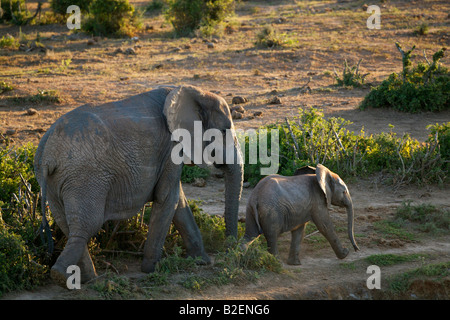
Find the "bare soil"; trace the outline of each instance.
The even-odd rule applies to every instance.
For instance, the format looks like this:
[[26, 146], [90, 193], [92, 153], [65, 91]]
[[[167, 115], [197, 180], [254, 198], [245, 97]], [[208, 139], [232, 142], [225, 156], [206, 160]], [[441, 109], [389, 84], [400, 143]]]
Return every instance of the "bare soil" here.
[[[0, 133], [14, 129], [13, 144], [20, 145], [29, 142], [37, 144], [42, 135], [59, 116], [84, 103], [97, 104], [118, 99], [149, 90], [163, 84], [192, 84], [220, 94], [231, 104], [232, 97], [238, 95], [247, 97], [245, 118], [234, 121], [237, 129], [256, 128], [297, 115], [298, 108], [318, 107], [328, 116], [338, 116], [353, 121], [352, 127], [357, 133], [363, 127], [367, 135], [392, 130], [400, 134], [407, 133], [420, 141], [425, 141], [429, 135], [426, 125], [450, 121], [450, 112], [409, 114], [388, 110], [359, 110], [358, 106], [370, 88], [337, 88], [332, 74], [334, 68], [340, 73], [345, 58], [352, 64], [363, 58], [362, 73], [370, 73], [367, 80], [375, 85], [390, 74], [401, 70], [401, 58], [393, 43], [398, 40], [406, 49], [416, 44], [415, 61], [423, 61], [423, 49], [430, 55], [442, 47], [449, 45], [449, 3], [445, 1], [390, 1], [382, 6], [382, 26], [380, 30], [367, 30], [366, 25], [367, 14], [362, 8], [364, 1], [345, 2], [337, 1], [273, 1], [263, 2], [246, 1], [239, 4], [235, 17], [228, 19], [233, 33], [220, 32], [213, 37], [172, 38], [170, 28], [161, 15], [145, 16], [146, 30], [138, 34], [139, 40], [102, 38], [93, 45], [86, 44], [91, 37], [81, 33], [73, 34], [61, 25], [23, 26], [21, 30], [27, 39], [34, 40], [39, 32], [43, 44], [49, 48], [45, 53], [25, 52], [0, 47], [0, 81], [11, 82], [16, 89], [0, 96]], [[363, 259], [374, 254], [403, 254], [416, 253], [426, 255], [426, 263], [449, 262], [449, 236], [418, 235], [414, 242], [388, 238], [374, 227], [374, 222], [391, 218], [402, 201], [412, 200], [414, 204], [429, 203], [448, 209], [450, 205], [448, 185], [394, 187], [383, 184], [381, 176], [368, 179], [356, 178], [348, 184], [355, 208], [355, 232], [361, 251], [351, 253], [343, 260], [338, 260], [329, 245], [305, 241], [301, 254], [302, 266], [283, 265], [285, 272], [280, 274], [264, 273], [255, 281], [216, 287], [211, 286], [199, 291], [186, 289], [175, 282], [153, 293], [150, 298], [161, 299], [361, 299], [414, 298], [449, 299], [449, 278], [436, 281], [425, 279], [415, 282], [412, 290], [400, 296], [390, 296], [385, 279], [421, 266], [425, 261], [412, 261], [381, 268], [382, 279], [381, 290], [369, 290], [366, 286], [368, 263]], [[211, 174], [203, 188], [187, 184], [183, 187], [188, 198], [203, 200], [201, 207], [209, 214], [222, 214], [224, 209], [224, 181]], [[50, 283], [35, 290], [4, 295], [5, 299], [74, 299], [99, 298], [91, 288], [71, 292]], [[256, 35], [264, 24], [271, 24], [292, 41], [282, 48], [262, 48], [255, 46]], [[59, 103], [31, 102], [19, 98], [36, 94], [38, 90], [57, 90], [63, 100]], [[134, 280], [144, 276], [139, 271], [140, 260], [123, 261], [120, 272]], [[345, 231], [345, 211], [334, 209], [331, 214], [337, 226], [344, 226], [340, 239], [349, 246]], [[281, 261], [286, 262], [290, 239], [289, 233], [280, 237]], [[0, 25], [0, 37], [8, 33], [19, 38], [19, 27]], [[241, 200], [240, 217], [245, 217], [245, 206], [252, 188], [245, 188]], [[423, 22], [430, 26], [430, 32], [424, 36], [414, 35], [414, 29]], [[115, 51], [135, 46], [136, 55], [126, 55]], [[276, 95], [283, 103], [274, 105], [267, 102]], [[203, 39], [214, 40], [214, 48], [208, 48]], [[60, 68], [62, 59], [70, 61], [68, 68]], [[26, 110], [32, 106], [38, 113], [28, 116]], [[203, 266], [198, 272], [208, 273], [210, 266]], [[309, 90], [299, 89], [309, 81]], [[449, 58], [445, 57], [442, 63], [448, 66]], [[252, 116], [260, 110], [263, 116]]]

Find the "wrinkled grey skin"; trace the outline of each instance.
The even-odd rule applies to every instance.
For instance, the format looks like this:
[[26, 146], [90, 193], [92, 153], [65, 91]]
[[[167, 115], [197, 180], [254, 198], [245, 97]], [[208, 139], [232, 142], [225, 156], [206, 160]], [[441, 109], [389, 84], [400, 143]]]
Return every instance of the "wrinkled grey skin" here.
[[[193, 120], [202, 120], [203, 129], [216, 128], [222, 130], [234, 128], [228, 105], [223, 98], [190, 86], [160, 88], [119, 101], [96, 106], [84, 105], [66, 114], [56, 121], [41, 139], [35, 158], [35, 171], [43, 196], [43, 201], [48, 200], [55, 221], [68, 238], [66, 246], [51, 269], [51, 276], [64, 286], [68, 276], [66, 272], [68, 265], [79, 265], [83, 283], [95, 277], [96, 273], [87, 249], [87, 243], [100, 229], [106, 221], [127, 219], [135, 215], [146, 202], [153, 201], [153, 206], [149, 226], [148, 238], [145, 245], [142, 272], [154, 272], [156, 262], [160, 259], [165, 238], [172, 221], [182, 236], [189, 256], [201, 257], [205, 263], [211, 262], [204, 249], [201, 236], [181, 187], [180, 178], [183, 164], [175, 165], [170, 157], [172, 148], [177, 142], [171, 140], [171, 132], [178, 128], [191, 128]], [[225, 172], [225, 214], [227, 235], [237, 236], [237, 224], [239, 200], [241, 195], [243, 171], [241, 163], [219, 165]], [[235, 161], [241, 157], [239, 144], [235, 138]]]
[[349, 250], [341, 245], [329, 215], [328, 209], [331, 204], [346, 208], [348, 217], [348, 234], [355, 251], [359, 250], [354, 238], [353, 229], [353, 209], [352, 200], [347, 187], [340, 177], [320, 164], [316, 168], [308, 167], [297, 170], [296, 175], [288, 177], [277, 175], [267, 176], [258, 183], [249, 198], [246, 210], [246, 230], [244, 238], [244, 247], [262, 232], [266, 236], [270, 254], [278, 255], [277, 242], [278, 235], [291, 230], [291, 244], [287, 263], [293, 265], [300, 265], [299, 254], [306, 224], [312, 220], [319, 230], [330, 243], [337, 257], [343, 259], [348, 255]]

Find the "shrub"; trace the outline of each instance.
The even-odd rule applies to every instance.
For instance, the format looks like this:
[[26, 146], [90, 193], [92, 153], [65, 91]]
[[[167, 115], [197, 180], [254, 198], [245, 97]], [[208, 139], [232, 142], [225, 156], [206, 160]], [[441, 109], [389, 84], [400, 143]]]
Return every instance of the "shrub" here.
[[[1, 81], [0, 84], [0, 94], [4, 93], [5, 92], [11, 91], [15, 88], [9, 83], [4, 81]], [[0, 42], [1, 44], [1, 40], [0, 38]]]
[[282, 46], [284, 44], [284, 40], [283, 38], [274, 27], [270, 25], [267, 25], [263, 27], [263, 28], [257, 35], [257, 39], [256, 44], [261, 46], [270, 48]]
[[360, 109], [386, 107], [394, 108], [400, 111], [415, 113], [423, 111], [439, 111], [449, 109], [450, 105], [450, 74], [447, 68], [441, 66], [439, 61], [444, 55], [445, 47], [438, 51], [433, 55], [433, 62], [421, 63], [411, 69], [411, 54], [415, 47], [405, 53], [397, 42], [397, 46], [402, 55], [403, 69], [402, 74], [393, 73], [377, 87], [372, 88], [371, 92], [366, 96], [360, 105]]
[[369, 73], [365, 74], [364, 75], [360, 74], [359, 69], [362, 59], [360, 59], [358, 63], [355, 65], [351, 67], [348, 66], [347, 60], [344, 61], [344, 67], [342, 76], [342, 80], [338, 75], [338, 74], [335, 69], [334, 71], [335, 75], [335, 79], [337, 83], [338, 86], [345, 86], [360, 87], [364, 85], [365, 79], [368, 74]]
[[[426, 143], [421, 143], [405, 134], [400, 137], [394, 132], [383, 133], [367, 136], [362, 129], [359, 135], [345, 128], [351, 123], [342, 118], [331, 117], [325, 120], [323, 113], [312, 107], [309, 111], [300, 110], [299, 116], [291, 120], [286, 119], [285, 123], [267, 126], [268, 132], [272, 129], [279, 130], [279, 168], [278, 173], [282, 175], [292, 175], [296, 168], [306, 165], [316, 166], [318, 163], [322, 163], [343, 177], [356, 176], [366, 176], [379, 172], [384, 172], [391, 182], [396, 185], [412, 183], [430, 183], [434, 182], [443, 183], [448, 179], [448, 145], [449, 125], [445, 124], [438, 126], [427, 126], [433, 132], [438, 132], [438, 139], [434, 133]], [[251, 164], [246, 160], [244, 166], [244, 179], [254, 185], [263, 177], [260, 173], [261, 163]], [[245, 146], [245, 158], [249, 150], [249, 139], [242, 142]], [[271, 141], [269, 136], [266, 141]]]
[[142, 27], [139, 17], [133, 5], [132, 5], [126, 0], [93, 0], [89, 8], [90, 17], [82, 24], [82, 29], [95, 35], [100, 35], [105, 36], [109, 35], [116, 36], [129, 36], [133, 35], [135, 31]]
[[89, 11], [89, 7], [93, 1], [94, 0], [51, 0], [50, 6], [53, 12], [53, 13], [65, 16], [66, 14], [67, 16], [67, 8], [72, 5], [77, 5], [80, 9], [80, 11], [86, 13]]
[[16, 234], [7, 228], [0, 219], [0, 296], [7, 292], [20, 289], [30, 289], [39, 284], [45, 279], [46, 267], [39, 264], [28, 247], [25, 243], [21, 236]]
[[[0, 48], [9, 48], [7, 47], [15, 48], [19, 47], [19, 41], [12, 36], [8, 34], [7, 35], [2, 37], [0, 40]], [[2, 83], [4, 83], [3, 81]]]
[[22, 25], [27, 23], [32, 17], [32, 15], [27, 9], [25, 0], [13, 0], [9, 1], [0, 1], [1, 5], [1, 9], [3, 10], [3, 14], [0, 18], [0, 22], [9, 21], [17, 25]]
[[226, 17], [234, 12], [234, 0], [168, 0], [168, 7], [165, 13], [165, 17], [168, 22], [172, 24], [177, 35], [180, 36], [186, 36], [202, 26], [211, 27], [223, 21]]

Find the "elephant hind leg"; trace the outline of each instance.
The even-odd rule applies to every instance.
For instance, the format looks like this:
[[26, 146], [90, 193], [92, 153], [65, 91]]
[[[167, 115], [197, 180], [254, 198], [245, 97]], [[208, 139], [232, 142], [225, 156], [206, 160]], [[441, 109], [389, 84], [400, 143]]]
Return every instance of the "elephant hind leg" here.
[[306, 223], [296, 229], [292, 230], [291, 233], [291, 241], [289, 255], [287, 262], [290, 265], [300, 265], [301, 263], [299, 257], [299, 255], [301, 247], [301, 243], [303, 239], [306, 225]]
[[66, 282], [71, 273], [67, 273], [67, 268], [72, 265], [76, 265], [80, 267], [81, 275], [81, 282], [86, 282], [96, 276], [95, 267], [94, 267], [88, 251], [87, 244], [91, 237], [96, 234], [103, 224], [104, 210], [104, 202], [93, 199], [86, 194], [68, 198], [64, 197], [64, 215], [60, 216], [56, 221], [68, 238], [68, 240], [62, 252], [51, 269], [51, 277], [59, 284], [65, 288]]

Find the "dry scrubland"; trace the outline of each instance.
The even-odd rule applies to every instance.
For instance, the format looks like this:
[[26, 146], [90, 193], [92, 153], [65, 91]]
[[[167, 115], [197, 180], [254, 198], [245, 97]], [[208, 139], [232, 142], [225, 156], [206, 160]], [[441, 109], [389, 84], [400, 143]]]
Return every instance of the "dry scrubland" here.
[[[219, 94], [231, 104], [232, 98], [239, 95], [246, 98], [244, 117], [235, 120], [235, 126], [242, 129], [255, 128], [296, 116], [300, 107], [308, 111], [312, 106], [322, 109], [325, 117], [338, 116], [353, 121], [349, 128], [358, 132], [363, 128], [368, 135], [392, 130], [400, 134], [407, 133], [423, 143], [428, 137], [427, 125], [450, 121], [450, 112], [410, 114], [387, 109], [358, 110], [358, 105], [370, 90], [370, 85], [376, 86], [391, 73], [401, 71], [401, 57], [394, 43], [398, 40], [406, 49], [416, 45], [413, 62], [423, 61], [423, 50], [429, 55], [449, 45], [450, 4], [446, 1], [373, 1], [381, 7], [381, 30], [370, 30], [365, 26], [368, 15], [363, 8], [366, 1], [243, 1], [237, 5], [236, 14], [220, 25], [212, 36], [174, 37], [172, 29], [161, 14], [144, 15], [144, 29], [137, 34], [138, 42], [128, 38], [96, 38], [80, 33], [72, 33], [64, 25], [21, 26], [0, 25], [0, 37], [7, 34], [32, 40], [39, 36], [45, 49], [27, 52], [0, 47], [0, 81], [9, 81], [15, 89], [0, 95], [0, 133], [10, 131], [14, 146], [30, 142], [37, 144], [41, 136], [58, 117], [81, 104], [112, 101], [143, 92], [162, 84], [192, 84]], [[97, 264], [101, 273], [106, 265], [117, 274], [110, 278], [108, 285], [100, 290], [91, 287], [72, 293], [50, 283], [33, 291], [15, 293], [5, 296], [11, 298], [200, 298], [204, 299], [305, 298], [361, 299], [370, 298], [432, 298], [449, 299], [449, 275], [437, 276], [426, 267], [449, 262], [449, 234], [425, 232], [409, 220], [396, 230], [391, 223], [403, 201], [412, 200], [414, 205], [432, 204], [443, 210], [449, 210], [448, 185], [412, 185], [395, 188], [378, 176], [368, 178], [353, 177], [348, 183], [353, 199], [356, 218], [355, 232], [362, 251], [350, 254], [345, 260], [337, 260], [328, 244], [319, 234], [308, 238], [302, 250], [302, 265], [294, 267], [283, 264], [281, 273], [265, 272], [250, 280], [218, 286], [202, 284], [202, 280], [214, 271], [214, 266], [191, 268], [177, 273], [155, 288], [140, 282], [139, 261], [126, 256], [120, 259], [106, 258]], [[186, 183], [185, 192], [188, 198], [204, 200], [200, 206], [209, 214], [223, 213], [223, 180], [212, 173], [206, 180], [207, 189]], [[361, 73], [368, 73], [365, 86], [359, 88], [335, 86], [334, 70], [341, 74], [345, 59], [352, 65], [361, 60]], [[257, 35], [264, 25], [273, 25], [285, 43], [278, 48], [266, 48], [256, 45]], [[369, 291], [366, 287], [366, 267], [376, 263], [382, 267], [382, 290]], [[349, 245], [346, 235], [346, 217], [340, 209], [332, 212], [344, 244]], [[288, 233], [280, 239], [282, 261], [286, 261], [290, 237]], [[252, 188], [245, 188], [241, 202], [240, 216], [245, 217], [245, 205]], [[393, 290], [387, 283], [404, 283], [412, 278], [412, 284], [404, 290]], [[415, 31], [424, 22], [430, 27], [426, 35], [418, 35]], [[137, 6], [146, 6], [146, 1], [129, 1]], [[440, 61], [446, 66], [450, 65], [448, 55]], [[36, 109], [31, 116], [26, 110], [30, 108]], [[276, 97], [280, 98], [276, 103], [269, 103]]]

